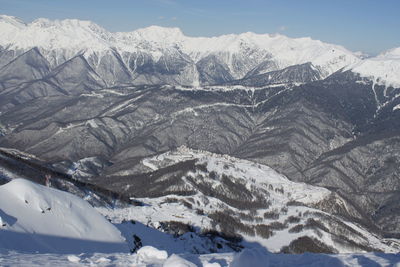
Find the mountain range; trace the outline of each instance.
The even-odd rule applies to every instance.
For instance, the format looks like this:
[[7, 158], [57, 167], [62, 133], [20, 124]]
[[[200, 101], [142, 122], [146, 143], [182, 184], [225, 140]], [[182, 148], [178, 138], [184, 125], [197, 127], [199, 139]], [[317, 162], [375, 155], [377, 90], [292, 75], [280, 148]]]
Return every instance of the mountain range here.
[[[161, 156], [183, 146], [196, 150], [216, 153], [222, 158], [229, 156], [234, 158], [269, 166], [293, 182], [306, 183], [330, 191], [341, 205], [331, 206], [332, 199], [325, 199], [318, 208], [371, 231], [381, 238], [399, 238], [400, 222], [399, 197], [400, 177], [400, 48], [395, 48], [373, 57], [367, 57], [338, 46], [307, 38], [291, 38], [281, 35], [247, 33], [214, 37], [187, 37], [179, 29], [154, 26], [125, 33], [112, 33], [89, 21], [70, 20], [54, 21], [39, 19], [27, 24], [14, 17], [2, 15], [0, 20], [0, 146], [4, 149], [14, 149], [34, 159], [39, 158], [42, 165], [64, 173], [80, 181], [87, 182], [135, 197], [165, 197], [166, 193], [174, 195], [218, 194], [203, 184], [185, 179], [194, 167], [184, 160], [171, 164], [171, 159]], [[145, 165], [153, 157], [162, 157], [165, 162], [161, 171]], [[209, 170], [201, 172], [205, 181], [218, 184]], [[2, 177], [9, 180], [9, 163], [3, 165]], [[151, 181], [154, 187], [147, 188], [145, 181]], [[248, 193], [257, 200], [257, 191]], [[217, 195], [225, 201], [228, 196]], [[183, 185], [186, 190], [175, 190]]]
[[[54, 67], [63, 63], [77, 55], [82, 55], [88, 63], [102, 78], [110, 86], [124, 83], [149, 84], [207, 85], [224, 83], [229, 81], [245, 79], [285, 69], [291, 66], [311, 63], [304, 66], [308, 72], [315, 73], [315, 77], [307, 77], [312, 80], [326, 77], [342, 68], [349, 67], [366, 76], [372, 75], [376, 79], [382, 79], [391, 82], [398, 82], [397, 71], [394, 58], [399, 56], [399, 50], [389, 51], [372, 59], [363, 60], [359, 53], [353, 53], [342, 47], [307, 38], [292, 39], [282, 35], [256, 34], [250, 32], [237, 35], [232, 34], [209, 38], [199, 37], [187, 37], [177, 28], [165, 28], [154, 26], [133, 31], [112, 33], [89, 21], [70, 20], [54, 21], [39, 19], [27, 24], [13, 17], [2, 15], [0, 19], [0, 27], [3, 37], [0, 43], [4, 50], [1, 56], [3, 65], [16, 56], [32, 48], [37, 47], [50, 66]], [[291, 77], [292, 81], [296, 81], [296, 77]], [[378, 64], [380, 69], [374, 70]], [[303, 82], [299, 76], [299, 82]]]

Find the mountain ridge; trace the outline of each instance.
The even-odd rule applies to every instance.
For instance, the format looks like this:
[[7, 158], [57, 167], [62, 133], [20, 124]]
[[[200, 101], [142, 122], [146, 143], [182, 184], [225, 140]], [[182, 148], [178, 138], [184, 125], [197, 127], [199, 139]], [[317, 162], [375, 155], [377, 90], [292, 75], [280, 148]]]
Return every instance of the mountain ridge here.
[[[213, 37], [186, 37], [179, 28], [168, 28], [157, 26], [152, 26], [135, 30], [131, 32], [117, 32], [113, 33], [92, 22], [73, 19], [59, 20], [38, 19], [27, 24], [16, 18], [2, 15], [0, 19], [0, 30], [4, 37], [0, 41], [0, 45], [10, 50], [25, 50], [29, 48], [38, 47], [49, 62], [58, 65], [79, 53], [83, 54], [90, 63], [92, 57], [100, 59], [114, 50], [119, 53], [126, 66], [137, 65], [137, 62], [146, 60], [150, 64], [157, 64], [166, 55], [175, 58], [180, 54], [187, 58], [187, 62], [179, 63], [196, 69], [199, 62], [210, 56], [216, 57], [217, 62], [227, 70], [233, 79], [241, 79], [260, 64], [267, 61], [275, 62], [263, 72], [278, 70], [290, 66], [311, 62], [321, 73], [321, 76], [325, 77], [346, 66], [360, 61], [358, 54], [349, 51], [342, 46], [324, 43], [307, 37], [303, 38], [291, 38], [278, 34], [258, 34], [250, 32], [239, 34], [229, 34]], [[197, 81], [192, 77], [187, 84], [192, 84]], [[96, 68], [95, 61], [91, 66]], [[133, 74], [135, 69], [130, 68]]]
[[[128, 71], [122, 80], [130, 82], [183, 85], [214, 84], [225, 82], [226, 78], [199, 79], [203, 74], [199, 68], [199, 63], [206, 61], [211, 57], [214, 62], [209, 64], [222, 66], [229, 81], [245, 78], [255, 70], [260, 74], [283, 69], [291, 66], [311, 63], [319, 72], [320, 77], [324, 78], [340, 70], [351, 70], [378, 83], [387, 86], [400, 86], [400, 79], [397, 74], [400, 69], [399, 48], [395, 48], [385, 51], [374, 57], [365, 57], [358, 52], [351, 52], [342, 46], [314, 40], [309, 37], [292, 38], [279, 34], [258, 34], [251, 32], [247, 32], [239, 34], [228, 34], [211, 37], [193, 37], [187, 36], [177, 27], [163, 27], [154, 25], [128, 32], [111, 32], [90, 21], [74, 19], [52, 20], [41, 18], [35, 20], [30, 23], [26, 23], [15, 17], [0, 14], [0, 31], [3, 35], [0, 45], [8, 51], [14, 51], [17, 55], [35, 47], [39, 48], [47, 60], [56, 66], [79, 54], [83, 54], [94, 69], [100, 72], [105, 69], [104, 64], [124, 64], [118, 68]], [[144, 77], [137, 78], [137, 70], [146, 65], [156, 66], [152, 70], [152, 78]], [[176, 71], [165, 76], [158, 68], [163, 65]], [[116, 85], [115, 77], [109, 77], [108, 85]], [[165, 58], [170, 58], [177, 63], [166, 62]], [[176, 63], [180, 66], [177, 70]], [[184, 60], [178, 59], [183, 56]]]

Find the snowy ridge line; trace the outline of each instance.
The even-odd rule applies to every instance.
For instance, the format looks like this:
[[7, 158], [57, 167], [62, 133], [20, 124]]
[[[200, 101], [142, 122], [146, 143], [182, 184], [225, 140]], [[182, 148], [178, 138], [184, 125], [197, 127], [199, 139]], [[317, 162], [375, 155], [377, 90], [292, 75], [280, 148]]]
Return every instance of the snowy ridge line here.
[[5, 151], [3, 148], [0, 148], [0, 154], [5, 157], [15, 160], [43, 173], [43, 176], [34, 178], [29, 177], [31, 181], [42, 185], [46, 185], [46, 180], [45, 175], [47, 174], [51, 175], [52, 178], [56, 178], [70, 182], [77, 186], [85, 188], [109, 199], [118, 200], [125, 203], [133, 204], [137, 203], [128, 196], [120, 192], [115, 192], [110, 190], [88, 182], [78, 181], [80, 180], [73, 179], [71, 175], [64, 173], [58, 171], [43, 165], [38, 162], [36, 162], [30, 158], [28, 158], [26, 152], [24, 158], [18, 155], [20, 151], [12, 150], [13, 153]]
[[[375, 57], [364, 59], [358, 52], [354, 53], [339, 45], [330, 44], [308, 38], [291, 38], [278, 34], [258, 34], [250, 32], [239, 34], [228, 34], [215, 37], [189, 37], [184, 35], [180, 29], [155, 26], [140, 29], [130, 32], [110, 32], [92, 22], [73, 19], [57, 20], [53, 21], [41, 18], [27, 24], [12, 16], [0, 15], [0, 32], [3, 36], [0, 40], [0, 45], [6, 49], [22, 52], [37, 47], [46, 59], [53, 64], [58, 65], [64, 61], [72, 58], [78, 54], [86, 58], [94, 69], [100, 68], [102, 59], [116, 52], [120, 54], [125, 70], [132, 74], [136, 74], [137, 62], [138, 58], [131, 58], [140, 55], [148, 55], [151, 60], [165, 65], [167, 72], [170, 67], [164, 56], [173, 57], [184, 54], [190, 61], [192, 70], [182, 76], [191, 80], [190, 84], [199, 84], [199, 76], [196, 70], [196, 64], [210, 56], [223, 63], [233, 80], [242, 79], [253, 70], [259, 67], [257, 75], [286, 68], [290, 66], [311, 63], [313, 69], [319, 72], [322, 79], [338, 71], [350, 70], [379, 84], [387, 86], [400, 87], [400, 48], [395, 48], [384, 52]], [[262, 68], [264, 62], [273, 62], [274, 67]], [[115, 83], [115, 76], [110, 82]], [[114, 65], [113, 73], [117, 72]], [[180, 80], [179, 84], [187, 83]], [[126, 67], [134, 64], [133, 68]]]
[[[291, 181], [283, 175], [279, 174], [274, 170], [268, 166], [256, 163], [248, 160], [240, 159], [234, 157], [226, 154], [218, 154], [207, 151], [191, 149], [185, 146], [179, 146], [176, 150], [167, 152], [153, 157], [144, 159], [141, 163], [154, 171], [158, 169], [167, 167], [182, 161], [197, 159], [201, 163], [206, 163], [208, 171], [214, 171], [227, 174], [237, 178], [246, 180], [250, 184], [258, 184], [269, 183], [278, 186], [284, 186], [290, 188], [297, 188], [291, 191], [293, 200], [299, 201], [305, 203], [314, 203], [322, 200], [330, 194], [329, 190], [321, 187], [317, 187], [302, 183], [298, 183]], [[235, 171], [229, 168], [222, 170], [222, 166], [218, 166], [219, 162], [223, 162], [230, 163], [242, 170], [246, 170], [246, 173], [235, 173]], [[159, 166], [157, 166], [157, 162], [162, 162], [167, 159], [168, 164]], [[252, 168], [257, 168], [257, 171], [252, 171], [251, 173]], [[300, 189], [296, 187], [302, 187]]]
[[[272, 60], [279, 70], [289, 66], [311, 62], [321, 73], [325, 77], [346, 66], [361, 61], [358, 55], [339, 45], [329, 44], [308, 37], [302, 38], [291, 38], [278, 34], [258, 34], [250, 32], [239, 34], [228, 34], [215, 37], [189, 37], [184, 35], [179, 28], [166, 28], [158, 26], [152, 26], [129, 32], [120, 32], [112, 33], [92, 22], [73, 19], [57, 20], [53, 21], [41, 18], [27, 24], [14, 17], [3, 15], [0, 18], [0, 31], [3, 37], [0, 41], [0, 45], [16, 50], [37, 47], [60, 54], [66, 53], [67, 59], [78, 53], [84, 53], [86, 58], [95, 53], [99, 56], [97, 62], [93, 62], [94, 67], [98, 66], [101, 58], [114, 49], [122, 53], [136, 53], [145, 52], [150, 55], [153, 60], [160, 61], [165, 53], [173, 54], [185, 54], [196, 64], [209, 55], [215, 55], [226, 64], [234, 79], [242, 78], [254, 67], [267, 60]], [[239, 60], [245, 62], [241, 68], [237, 68], [234, 55], [238, 55]], [[125, 60], [130, 60], [128, 55]]]

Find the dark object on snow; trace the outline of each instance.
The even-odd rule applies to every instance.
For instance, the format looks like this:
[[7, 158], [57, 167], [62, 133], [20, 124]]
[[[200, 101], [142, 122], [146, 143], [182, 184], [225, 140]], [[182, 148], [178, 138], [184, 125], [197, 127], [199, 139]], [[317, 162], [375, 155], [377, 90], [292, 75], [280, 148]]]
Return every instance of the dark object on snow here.
[[134, 243], [134, 247], [131, 249], [131, 253], [134, 253], [143, 246], [142, 241], [141, 243], [141, 238], [139, 237], [135, 234], [133, 235]]

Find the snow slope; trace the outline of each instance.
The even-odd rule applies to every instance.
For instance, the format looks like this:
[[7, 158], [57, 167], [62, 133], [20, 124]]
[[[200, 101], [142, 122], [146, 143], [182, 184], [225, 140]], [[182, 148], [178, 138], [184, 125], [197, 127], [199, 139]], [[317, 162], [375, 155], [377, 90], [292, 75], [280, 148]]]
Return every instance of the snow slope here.
[[39, 185], [23, 179], [16, 179], [0, 187], [0, 215], [2, 223], [0, 227], [0, 248], [26, 252], [51, 252], [64, 253], [95, 252], [116, 252], [129, 251], [127, 246], [119, 231], [85, 201], [71, 194]]
[[248, 189], [265, 185], [270, 185], [274, 188], [281, 188], [285, 190], [285, 195], [289, 199], [284, 199], [279, 196], [275, 199], [282, 199], [282, 202], [287, 201], [298, 201], [304, 203], [316, 203], [327, 197], [331, 193], [327, 189], [310, 185], [303, 183], [297, 183], [291, 181], [268, 166], [237, 158], [225, 155], [190, 149], [184, 146], [180, 146], [177, 150], [164, 153], [151, 158], [144, 159], [142, 164], [153, 170], [168, 166], [185, 160], [198, 159], [198, 164], [205, 164], [208, 171], [226, 175], [237, 178], [243, 181]]
[[0, 45], [9, 49], [24, 50], [37, 47], [47, 51], [43, 53], [48, 57], [58, 53], [64, 55], [55, 57], [68, 59], [78, 53], [85, 52], [86, 58], [95, 52], [99, 57], [99, 61], [102, 56], [115, 49], [122, 54], [126, 52], [131, 53], [145, 52], [151, 56], [153, 60], [158, 61], [162, 55], [179, 55], [183, 53], [189, 56], [192, 61], [196, 63], [210, 55], [214, 56], [227, 65], [234, 78], [243, 78], [245, 74], [262, 62], [267, 61], [273, 61], [275, 67], [264, 71], [271, 71], [294, 65], [310, 62], [321, 71], [322, 76], [326, 76], [346, 66], [360, 61], [359, 56], [338, 45], [329, 44], [307, 38], [291, 38], [277, 34], [257, 34], [250, 32], [239, 34], [231, 34], [214, 37], [187, 37], [177, 28], [167, 28], [156, 26], [152, 26], [130, 32], [123, 32], [111, 33], [92, 22], [73, 19], [59, 20], [52, 21], [47, 19], [39, 19], [27, 24], [14, 17], [3, 15], [0, 18], [0, 32], [2, 36]]

